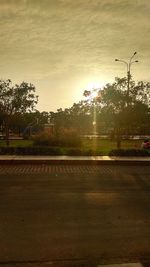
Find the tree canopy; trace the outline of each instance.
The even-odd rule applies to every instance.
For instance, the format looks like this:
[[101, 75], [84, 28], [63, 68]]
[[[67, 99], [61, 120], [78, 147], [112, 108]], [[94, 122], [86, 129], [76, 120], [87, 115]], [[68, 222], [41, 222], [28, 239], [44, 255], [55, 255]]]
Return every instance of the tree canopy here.
[[10, 79], [6, 80], [0, 80], [0, 116], [4, 123], [6, 136], [7, 144], [9, 144], [9, 126], [12, 116], [17, 114], [19, 115], [24, 113], [33, 111], [38, 101], [38, 96], [35, 95], [35, 89], [34, 85], [23, 82], [22, 83], [18, 85], [19, 84], [12, 85], [12, 83]]
[[15, 124], [23, 128], [27, 127], [30, 124], [38, 121], [38, 125], [42, 127], [42, 125], [50, 121], [55, 124], [55, 129], [58, 133], [63, 128], [74, 128], [81, 134], [92, 134], [95, 126], [97, 133], [103, 134], [106, 133], [115, 136], [119, 144], [122, 135], [142, 134], [149, 133], [150, 125], [150, 83], [141, 81], [136, 82], [130, 78], [129, 91], [129, 96], [127, 96], [127, 78], [116, 78], [114, 82], [110, 84], [108, 83], [102, 88], [84, 91], [84, 96], [85, 98], [78, 103], [74, 103], [71, 108], [59, 109], [55, 112], [40, 112], [34, 109], [38, 101], [38, 97], [35, 94], [35, 89], [34, 85], [23, 82], [19, 85], [14, 85], [13, 87], [11, 80], [5, 80], [7, 81], [0, 80], [0, 122], [5, 121], [6, 136], [8, 129], [7, 129], [10, 124], [12, 128], [14, 123]]
[[0, 112], [4, 114], [9, 115], [17, 113], [23, 113], [28, 111], [32, 111], [37, 103], [38, 99], [38, 97], [33, 93], [35, 93], [35, 89], [34, 85], [26, 83], [27, 82], [22, 82], [20, 85], [16, 84], [13, 87], [11, 80], [9, 79], [7, 80], [0, 80]]

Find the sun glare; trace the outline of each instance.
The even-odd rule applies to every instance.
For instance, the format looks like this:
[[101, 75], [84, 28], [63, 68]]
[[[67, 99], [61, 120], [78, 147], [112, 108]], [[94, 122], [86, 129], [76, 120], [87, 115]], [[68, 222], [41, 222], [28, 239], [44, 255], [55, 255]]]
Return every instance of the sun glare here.
[[[103, 88], [104, 84], [103, 84], [99, 82], [92, 82], [88, 83], [85, 87], [86, 92], [87, 90], [87, 94], [89, 90], [90, 91], [90, 94], [86, 96], [88, 96], [88, 101], [92, 103], [92, 101], [98, 97], [98, 93], [99, 89]], [[93, 135], [96, 135], [97, 133], [97, 116], [96, 107], [97, 106], [93, 105], [93, 123], [92, 121], [93, 129]], [[97, 143], [97, 139], [94, 139], [93, 148], [96, 148]]]
[[98, 82], [91, 82], [87, 84], [86, 89], [88, 90], [99, 89], [103, 86], [102, 83]]
[[94, 89], [91, 94], [91, 97], [92, 99], [97, 97], [98, 95], [98, 91], [97, 90], [99, 89]]

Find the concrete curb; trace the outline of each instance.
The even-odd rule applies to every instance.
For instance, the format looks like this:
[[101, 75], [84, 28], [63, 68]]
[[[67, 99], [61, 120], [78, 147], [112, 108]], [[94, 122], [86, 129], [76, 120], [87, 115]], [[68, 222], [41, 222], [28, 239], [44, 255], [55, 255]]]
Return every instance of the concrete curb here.
[[129, 165], [143, 165], [150, 166], [150, 157], [111, 157], [105, 156], [81, 157], [61, 156], [49, 157], [51, 156], [1, 156], [0, 159], [0, 164], [44, 164], [55, 165], [59, 164], [66, 165]]

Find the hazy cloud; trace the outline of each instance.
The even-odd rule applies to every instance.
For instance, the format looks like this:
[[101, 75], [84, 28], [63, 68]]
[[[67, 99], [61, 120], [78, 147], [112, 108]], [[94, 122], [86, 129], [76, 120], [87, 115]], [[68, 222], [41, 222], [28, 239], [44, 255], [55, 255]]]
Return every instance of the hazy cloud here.
[[[139, 59], [142, 63], [135, 67], [135, 75], [137, 79], [150, 79], [148, 69], [150, 64], [149, 60], [150, 54], [149, 50], [150, 34], [150, 2], [145, 0], [93, 0], [75, 0], [77, 1], [68, 0], [0, 0], [0, 51], [1, 55], [0, 66], [1, 76], [14, 78], [19, 80], [26, 79], [35, 82], [42, 97], [44, 103], [44, 94], [39, 89], [44, 86], [45, 93], [55, 102], [54, 106], [59, 106], [55, 93], [59, 94], [63, 96], [66, 92], [70, 92], [70, 85], [73, 90], [77, 90], [77, 83], [81, 84], [81, 80], [88, 79], [89, 75], [95, 77], [99, 76], [102, 81], [108, 80], [115, 76], [124, 74], [124, 67], [114, 63], [114, 58], [117, 57], [127, 59], [136, 49], [139, 53]], [[67, 100], [71, 106], [75, 92]], [[50, 88], [52, 84], [53, 90]]]

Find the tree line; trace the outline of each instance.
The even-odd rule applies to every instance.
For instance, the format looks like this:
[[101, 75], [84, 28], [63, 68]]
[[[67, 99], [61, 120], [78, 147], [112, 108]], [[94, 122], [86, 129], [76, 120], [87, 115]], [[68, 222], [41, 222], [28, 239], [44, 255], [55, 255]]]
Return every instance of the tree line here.
[[38, 97], [36, 94], [36, 89], [34, 85], [24, 82], [20, 84], [13, 85], [11, 80], [0, 80], [0, 122], [1, 130], [3, 130], [6, 138], [7, 145], [9, 145], [9, 137], [10, 129], [13, 133], [29, 135], [32, 128], [36, 130], [42, 130], [43, 125], [49, 121], [54, 122], [55, 131], [58, 132], [62, 128], [74, 128], [81, 134], [92, 134], [95, 128], [95, 133], [102, 134], [107, 133], [112, 138], [116, 138], [119, 149], [121, 141], [123, 135], [144, 134], [150, 134], [150, 83], [141, 81], [137, 82], [130, 78], [129, 95], [127, 95], [127, 78], [115, 78], [115, 82], [106, 84], [103, 88], [88, 90], [84, 90], [84, 99], [78, 103], [74, 103], [70, 108], [63, 109], [59, 109], [55, 112], [47, 112], [45, 111], [41, 112], [36, 109], [36, 105], [38, 102]]

